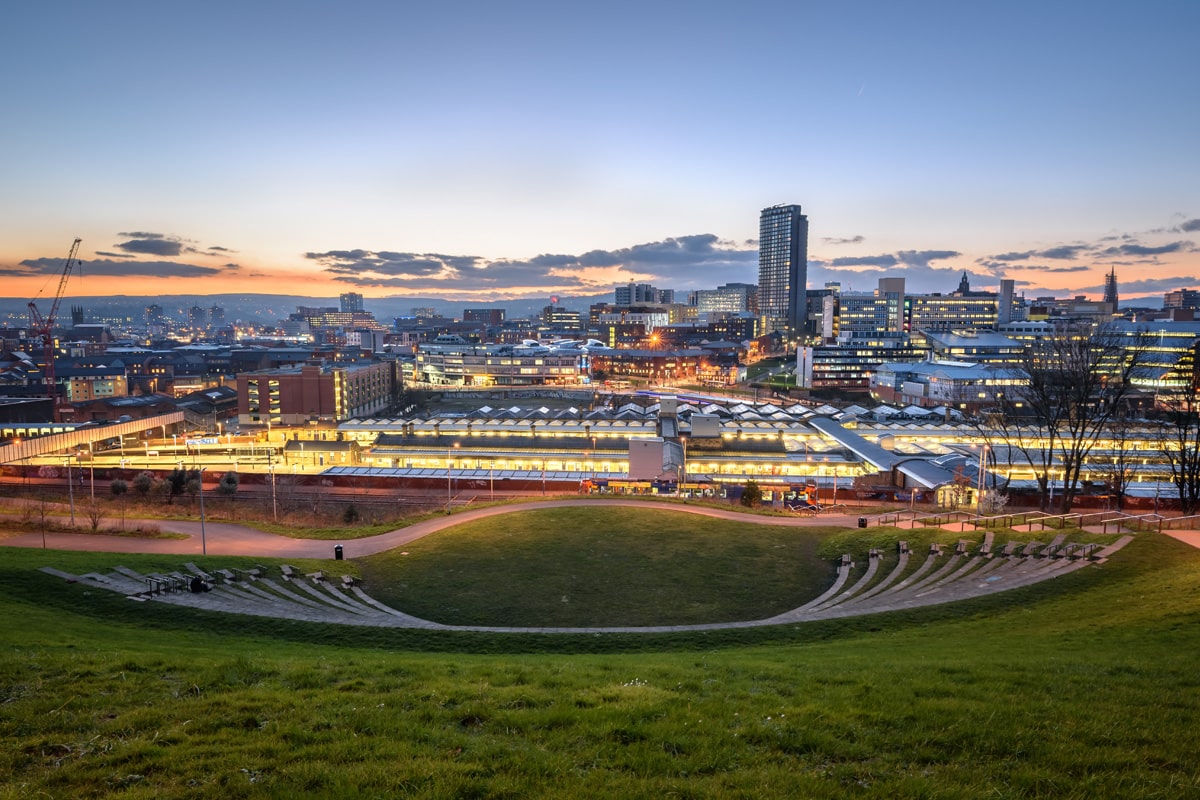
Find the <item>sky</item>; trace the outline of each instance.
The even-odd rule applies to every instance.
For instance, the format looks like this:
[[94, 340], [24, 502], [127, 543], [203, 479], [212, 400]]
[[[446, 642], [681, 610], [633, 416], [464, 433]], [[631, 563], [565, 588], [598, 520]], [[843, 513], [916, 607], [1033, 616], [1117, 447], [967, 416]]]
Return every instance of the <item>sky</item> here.
[[633, 280], [681, 291], [756, 280], [759, 210], [779, 203], [799, 203], [809, 218], [809, 289], [839, 280], [845, 290], [871, 291], [880, 277], [906, 276], [910, 292], [954, 291], [964, 270], [977, 290], [1011, 277], [1026, 296], [1101, 296], [1106, 273], [1116, 270], [1123, 302], [1200, 284], [1200, 3], [1194, 0], [989, 2], [654, 2], [275, 2], [112, 2], [17, 3], [0, 32], [0, 297], [52, 296], [71, 242], [81, 237], [81, 266], [66, 295], [220, 293], [442, 297], [463, 302], [598, 294]]

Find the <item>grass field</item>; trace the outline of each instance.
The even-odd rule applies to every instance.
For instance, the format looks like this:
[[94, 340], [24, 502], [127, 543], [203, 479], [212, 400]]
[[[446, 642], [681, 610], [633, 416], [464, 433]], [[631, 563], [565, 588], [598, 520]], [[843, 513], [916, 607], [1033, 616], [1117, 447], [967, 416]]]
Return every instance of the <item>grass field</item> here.
[[[75, 573], [122, 563], [138, 569], [177, 568], [179, 558], [0, 550], [0, 797], [642, 797], [1185, 798], [1200, 793], [1200, 672], [1200, 553], [1167, 538], [1146, 535], [1104, 565], [983, 600], [834, 622], [682, 635], [527, 636], [342, 628], [208, 614], [130, 601], [50, 579], [34, 570], [48, 562]], [[580, 552], [579, 573], [600, 554], [530, 526], [504, 546], [476, 568], [498, 572], [497, 579], [534, 587], [546, 569], [532, 551]], [[395, 568], [432, 583], [457, 552], [466, 565], [487, 533], [465, 529], [434, 537]], [[664, 562], [624, 560], [621, 568], [675, 574], [679, 559], [698, 559], [668, 530], [669, 522], [629, 518], [627, 529], [610, 510], [608, 534], [629, 550], [663, 532], [672, 555]], [[747, 553], [723, 561], [744, 585], [772, 585], [765, 555], [778, 541], [757, 532], [736, 537]], [[815, 553], [864, 546], [878, 531], [850, 532], [813, 545]], [[352, 565], [368, 576], [394, 568], [366, 560]], [[258, 559], [228, 559], [220, 564], [247, 566]]]

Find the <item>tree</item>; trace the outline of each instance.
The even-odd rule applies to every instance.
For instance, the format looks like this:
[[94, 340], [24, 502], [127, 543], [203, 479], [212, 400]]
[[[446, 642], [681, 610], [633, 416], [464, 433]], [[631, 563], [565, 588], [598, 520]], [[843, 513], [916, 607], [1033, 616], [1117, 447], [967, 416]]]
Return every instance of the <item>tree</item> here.
[[1046, 333], [1028, 344], [1019, 367], [1009, 372], [1013, 386], [984, 418], [983, 435], [1003, 441], [1011, 451], [1020, 452], [1029, 463], [1039, 487], [1042, 509], [1050, 506], [1049, 489], [1056, 472], [1062, 475], [1063, 489], [1058, 499], [1058, 512], [1069, 513], [1077, 493], [1083, 466], [1113, 417], [1126, 405], [1131, 389], [1131, 377], [1142, 364], [1146, 351], [1144, 333], [1072, 321], [1051, 326]]
[[148, 471], [144, 471], [135, 476], [132, 482], [133, 489], [143, 498], [147, 496], [153, 487], [154, 483], [154, 477], [152, 473]]
[[186, 478], [183, 487], [189, 498], [189, 502], [194, 499], [202, 489], [202, 473], [198, 470], [191, 470], [186, 472]]
[[234, 499], [240, 483], [239, 477], [237, 473], [233, 471], [228, 471], [223, 473], [217, 485], [216, 489], [219, 494], [228, 498], [229, 502], [231, 519], [234, 515]]
[[1200, 512], [1200, 400], [1194, 390], [1186, 390], [1178, 396], [1160, 404], [1164, 425], [1160, 426], [1160, 451], [1170, 471], [1170, 478], [1178, 493], [1182, 514], [1189, 516]]
[[168, 504], [173, 504], [174, 498], [182, 494], [186, 491], [189, 478], [188, 471], [181, 468], [175, 468], [165, 478], [167, 500]]
[[124, 530], [125, 518], [125, 499], [129, 487], [125, 480], [118, 478], [110, 482], [110, 491], [114, 498], [118, 499], [120, 503], [121, 513], [121, 530]]
[[750, 508], [756, 507], [761, 500], [761, 489], [755, 480], [747, 480], [743, 487], [743, 492], [740, 499], [741, 505]]
[[94, 534], [99, 528], [104, 516], [103, 508], [96, 500], [91, 500], [85, 507], [85, 513], [89, 521], [90, 527]]
[[1124, 509], [1125, 494], [1137, 471], [1138, 459], [1137, 443], [1146, 439], [1146, 431], [1139, 426], [1127, 408], [1119, 408], [1110, 420], [1108, 428], [1108, 457], [1098, 468], [1107, 485], [1109, 493], [1113, 498], [1115, 510]]

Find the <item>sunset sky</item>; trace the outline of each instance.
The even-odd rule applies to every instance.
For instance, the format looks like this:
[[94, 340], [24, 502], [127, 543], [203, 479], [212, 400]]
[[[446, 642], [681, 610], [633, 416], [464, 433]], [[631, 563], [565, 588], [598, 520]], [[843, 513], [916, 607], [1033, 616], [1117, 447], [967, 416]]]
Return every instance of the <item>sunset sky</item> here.
[[1200, 2], [706, 2], [214, 2], [116, 2], [17, 3], [5, 14], [0, 63], [0, 296], [26, 298], [51, 292], [73, 237], [82, 237], [83, 277], [72, 278], [67, 295], [268, 292], [328, 296], [342, 292], [471, 300], [600, 293], [630, 280], [683, 290], [757, 279], [758, 212], [769, 204], [799, 203], [810, 218], [810, 289], [838, 279], [846, 289], [871, 290], [882, 276], [906, 276], [911, 291], [953, 291], [963, 270], [978, 289], [1012, 277], [1027, 295], [1100, 295], [1104, 274], [1115, 267], [1123, 301], [1200, 283]]

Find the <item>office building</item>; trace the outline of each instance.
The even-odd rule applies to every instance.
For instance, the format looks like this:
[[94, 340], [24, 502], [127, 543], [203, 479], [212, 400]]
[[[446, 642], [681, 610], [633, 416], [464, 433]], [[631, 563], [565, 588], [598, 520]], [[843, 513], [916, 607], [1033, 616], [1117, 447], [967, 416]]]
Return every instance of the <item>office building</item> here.
[[363, 295], [359, 293], [349, 292], [340, 294], [340, 310], [344, 313], [360, 312], [364, 311], [363, 304]]
[[354, 417], [368, 416], [385, 410], [396, 395], [402, 381], [396, 361], [306, 364], [300, 366], [250, 372], [239, 374], [237, 380], [239, 423], [251, 425], [270, 423], [292, 425], [320, 422], [338, 422]]
[[1171, 291], [1164, 294], [1164, 298], [1163, 305], [1164, 309], [1200, 309], [1200, 290], [1196, 290], [1184, 288]]
[[631, 283], [623, 287], [616, 287], [614, 293], [615, 305], [622, 306], [645, 304], [669, 304], [674, 302], [674, 289], [659, 289], [649, 284], [637, 284]]
[[738, 283], [728, 283], [715, 289], [707, 290], [699, 290], [695, 292], [695, 304], [699, 313], [721, 312], [736, 313], [751, 311], [755, 305], [757, 288], [754, 284]]
[[464, 309], [462, 318], [463, 322], [472, 323], [477, 323], [489, 326], [498, 327], [504, 324], [506, 315], [505, 309], [499, 308], [477, 308], [473, 309]]
[[762, 334], [779, 332], [787, 338], [803, 336], [806, 320], [807, 249], [808, 221], [798, 205], [779, 205], [762, 210], [760, 218], [758, 302]]

